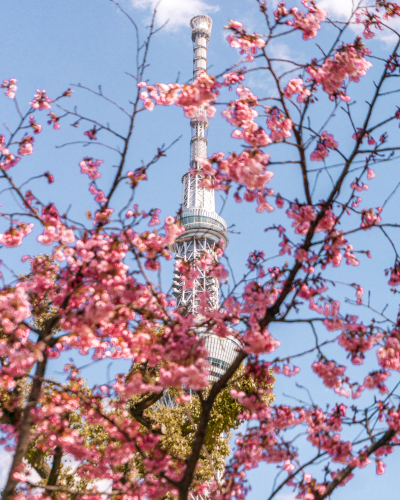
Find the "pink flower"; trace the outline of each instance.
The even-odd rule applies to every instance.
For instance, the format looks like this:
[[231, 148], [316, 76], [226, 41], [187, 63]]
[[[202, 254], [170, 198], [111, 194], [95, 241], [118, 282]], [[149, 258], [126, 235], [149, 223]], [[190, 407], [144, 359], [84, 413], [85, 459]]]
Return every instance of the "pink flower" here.
[[98, 168], [103, 162], [103, 160], [94, 160], [96, 159], [85, 157], [79, 164], [79, 165], [81, 169], [81, 173], [84, 173], [88, 175], [90, 179], [97, 179], [101, 177], [101, 173], [99, 171], [98, 173]]
[[50, 118], [47, 123], [50, 125], [53, 124], [53, 128], [56, 130], [60, 129], [60, 126], [59, 121], [60, 117], [56, 116], [54, 112], [51, 112], [47, 115], [51, 117]]
[[15, 98], [15, 93], [18, 87], [14, 84], [17, 82], [17, 79], [12, 78], [9, 80], [3, 80], [3, 83], [2, 83], [0, 88], [6, 88], [5, 95], [11, 99]]
[[396, 260], [394, 268], [390, 268], [390, 269], [385, 271], [386, 276], [390, 270], [390, 279], [388, 283], [391, 286], [398, 286], [400, 283], [400, 261]]
[[95, 184], [91, 184], [89, 188], [89, 191], [96, 196], [93, 199], [99, 203], [104, 203], [108, 201], [108, 200], [105, 196], [103, 191], [96, 189], [97, 188], [93, 185]]
[[158, 213], [159, 215], [160, 211], [159, 209], [156, 209], [148, 225], [151, 226], [159, 225], [160, 223]]
[[38, 89], [36, 89], [37, 94], [35, 95], [33, 100], [30, 103], [33, 109], [37, 109], [41, 110], [46, 109], [51, 109], [51, 105], [49, 104], [51, 101], [49, 97], [45, 95], [47, 91], [43, 90], [41, 91]]
[[245, 78], [243, 74], [237, 71], [235, 72], [228, 73], [223, 75], [224, 81], [223, 85], [227, 86], [231, 86], [236, 84], [242, 82]]
[[291, 130], [293, 126], [292, 121], [288, 118], [283, 115], [281, 111], [275, 108], [271, 111], [270, 116], [267, 120], [267, 124], [271, 131], [271, 139], [275, 142], [281, 142], [282, 140], [291, 136]]
[[34, 138], [31, 136], [25, 136], [21, 141], [19, 146], [18, 153], [22, 156], [29, 155], [33, 153], [33, 146]]
[[54, 182], [54, 178], [53, 175], [48, 172], [47, 172], [43, 175], [48, 179], [48, 183], [51, 184]]
[[289, 100], [293, 94], [299, 94], [297, 98], [297, 102], [301, 103], [305, 101], [307, 97], [311, 96], [311, 91], [306, 88], [302, 79], [301, 78], [297, 78], [289, 81], [288, 85], [284, 90], [284, 96]]
[[252, 35], [247, 33], [242, 24], [238, 22], [230, 20], [229, 26], [225, 27], [233, 32], [233, 33], [228, 36], [227, 40], [230, 44], [232, 48], [239, 48], [241, 54], [247, 54], [247, 60], [251, 62], [254, 58], [254, 56], [257, 52], [257, 49], [261, 49], [265, 46], [266, 42], [262, 39], [255, 33]]
[[291, 25], [296, 29], [303, 31], [303, 40], [307, 40], [316, 37], [317, 31], [321, 28], [320, 23], [324, 22], [326, 18], [327, 12], [317, 7], [314, 2], [306, 0], [302, 0], [302, 4], [308, 9], [307, 15], [295, 8], [290, 9], [289, 13], [293, 15], [294, 21], [287, 21], [287, 24]]
[[262, 193], [258, 193], [257, 196], [257, 200], [258, 206], [256, 210], [258, 213], [262, 213], [265, 209], [267, 212], [271, 212], [274, 210], [272, 206], [266, 201], [265, 197]]
[[309, 231], [311, 221], [315, 220], [316, 216], [315, 212], [313, 207], [308, 205], [300, 206], [296, 204], [286, 211], [289, 218], [295, 219], [291, 226], [295, 227], [295, 234], [305, 234]]
[[311, 153], [310, 158], [313, 161], [322, 161], [329, 155], [328, 148], [333, 150], [337, 148], [338, 144], [334, 139], [332, 134], [329, 134], [325, 131], [323, 131], [320, 136], [317, 143], [316, 149]]
[[96, 126], [95, 124], [93, 128], [89, 130], [84, 132], [84, 136], [85, 134], [89, 139], [90, 140], [97, 140], [96, 133], [98, 132], [98, 128], [97, 130]]
[[365, 229], [369, 229], [375, 225], [379, 224], [381, 221], [380, 212], [378, 209], [375, 213], [372, 208], [368, 210], [366, 209], [362, 209], [362, 222], [360, 226], [360, 227]]
[[350, 392], [343, 390], [343, 383], [347, 381], [346, 377], [344, 376], [345, 368], [346, 367], [337, 365], [335, 361], [329, 361], [325, 360], [323, 361], [315, 362], [312, 366], [313, 370], [318, 376], [322, 378], [325, 385], [329, 388], [334, 388], [335, 392], [339, 394], [344, 396], [349, 397]]
[[145, 99], [143, 105], [144, 103], [144, 106], [147, 110], [152, 111], [155, 105], [155, 103], [150, 99]]
[[317, 83], [322, 85], [324, 91], [329, 94], [331, 100], [337, 97], [344, 101], [348, 101], [350, 97], [346, 96], [342, 87], [347, 77], [351, 81], [358, 82], [360, 77], [364, 76], [372, 64], [363, 57], [370, 53], [369, 49], [365, 49], [359, 38], [358, 38], [354, 44], [344, 44], [336, 52], [333, 59], [327, 58], [320, 68], [314, 63], [306, 69], [310, 75]]
[[42, 129], [42, 126], [36, 123], [34, 116], [30, 116], [30, 123], [29, 123], [33, 130], [35, 134], [40, 133]]
[[357, 296], [357, 304], [362, 304], [362, 297], [364, 293], [364, 289], [359, 285], [357, 285], [356, 298]]
[[6, 233], [0, 235], [0, 244], [10, 248], [13, 247], [20, 246], [24, 237], [31, 233], [34, 225], [33, 223], [26, 224], [24, 223], [17, 223], [16, 225], [11, 227]]
[[[217, 88], [221, 85], [217, 80], [204, 72], [201, 72], [191, 85], [185, 84], [181, 85], [176, 83], [168, 84], [146, 85], [146, 90], [140, 93], [140, 97], [144, 102], [144, 107], [151, 111], [156, 104], [165, 106], [176, 105], [183, 108], [187, 116], [192, 117], [197, 116], [200, 106], [202, 106], [202, 112], [207, 113], [207, 107], [214, 102], [218, 94]], [[212, 107], [208, 113], [212, 115], [214, 112]], [[138, 87], [144, 87], [143, 82]]]
[[289, 459], [286, 459], [282, 468], [283, 470], [287, 470], [289, 474], [291, 474], [295, 468], [296, 468], [294, 464], [293, 465]]
[[278, 194], [276, 198], [276, 203], [277, 207], [281, 209], [282, 207], [283, 209], [284, 201], [279, 194]]
[[376, 472], [379, 476], [380, 475], [384, 474], [385, 470], [385, 465], [381, 460], [377, 460], [376, 463]]

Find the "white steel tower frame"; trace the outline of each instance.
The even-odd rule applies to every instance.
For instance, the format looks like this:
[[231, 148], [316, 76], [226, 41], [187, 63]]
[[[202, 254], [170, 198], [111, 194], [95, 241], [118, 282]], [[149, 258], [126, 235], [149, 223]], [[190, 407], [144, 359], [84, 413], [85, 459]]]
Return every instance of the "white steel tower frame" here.
[[[207, 133], [209, 124], [204, 109], [200, 108], [196, 116], [190, 122], [192, 133], [191, 144], [190, 167], [195, 173], [187, 172], [182, 179], [182, 206], [180, 221], [185, 230], [177, 239], [175, 246], [176, 258], [194, 263], [205, 253], [211, 254], [213, 259], [217, 260], [215, 248], [221, 241], [224, 248], [228, 244], [227, 227], [224, 219], [215, 212], [215, 204], [214, 191], [201, 186], [202, 177], [198, 158], [207, 158]], [[201, 322], [201, 316], [197, 314], [199, 301], [198, 294], [208, 292], [208, 300], [210, 309], [219, 309], [219, 282], [217, 278], [208, 275], [206, 271], [198, 268], [200, 274], [191, 289], [184, 289], [178, 272], [175, 270], [173, 293], [177, 300], [177, 305], [185, 309], [187, 313], [197, 315], [197, 320]], [[205, 343], [209, 353], [208, 359], [211, 365], [209, 379], [212, 382], [220, 378], [236, 357], [239, 343], [234, 337], [222, 338], [199, 327], [197, 333], [205, 338]], [[192, 39], [194, 43], [194, 78], [207, 69], [207, 54], [212, 25], [212, 19], [205, 15], [200, 15], [193, 18], [190, 22], [192, 30]]]

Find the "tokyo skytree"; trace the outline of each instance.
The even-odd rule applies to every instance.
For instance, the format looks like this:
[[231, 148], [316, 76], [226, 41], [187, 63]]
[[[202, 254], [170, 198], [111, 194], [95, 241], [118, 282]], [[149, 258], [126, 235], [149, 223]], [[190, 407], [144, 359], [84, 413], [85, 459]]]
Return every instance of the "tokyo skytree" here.
[[[176, 258], [186, 261], [195, 262], [206, 252], [216, 259], [215, 249], [221, 240], [225, 248], [228, 243], [227, 226], [223, 218], [216, 213], [214, 190], [201, 187], [202, 176], [200, 172], [200, 165], [196, 158], [207, 158], [207, 133], [209, 124], [204, 111], [201, 107], [190, 123], [192, 131], [190, 159], [190, 168], [197, 173], [186, 172], [182, 179], [182, 207], [180, 217], [180, 221], [185, 230], [177, 239], [175, 246]], [[207, 275], [206, 271], [198, 268], [200, 274], [195, 280], [192, 288], [184, 290], [179, 273], [175, 271], [173, 290], [178, 306], [184, 307], [187, 312], [197, 315], [197, 321], [201, 322], [201, 317], [197, 312], [199, 301], [199, 293], [209, 292], [209, 309], [219, 309], [219, 282], [217, 278]], [[239, 342], [232, 337], [221, 338], [204, 328], [199, 327], [196, 331], [198, 335], [205, 338], [205, 344], [209, 354], [207, 358], [210, 364], [209, 382], [217, 381], [236, 358]], [[193, 18], [190, 22], [192, 30], [192, 39], [194, 43], [194, 79], [202, 71], [207, 71], [207, 53], [212, 24], [211, 18], [205, 15], [200, 15]]]

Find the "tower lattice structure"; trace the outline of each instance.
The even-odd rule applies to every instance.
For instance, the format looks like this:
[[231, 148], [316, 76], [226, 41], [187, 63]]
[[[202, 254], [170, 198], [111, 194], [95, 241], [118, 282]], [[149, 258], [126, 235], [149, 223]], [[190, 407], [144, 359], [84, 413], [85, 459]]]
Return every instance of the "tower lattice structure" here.
[[[190, 171], [182, 176], [182, 205], [180, 221], [185, 230], [177, 239], [175, 246], [176, 258], [194, 263], [207, 252], [216, 260], [216, 246], [221, 243], [225, 248], [228, 243], [227, 228], [226, 221], [215, 212], [215, 199], [214, 190], [205, 188], [201, 185], [202, 177], [198, 158], [207, 158], [207, 151], [208, 147], [207, 134], [209, 123], [206, 117], [205, 110], [200, 107], [198, 113], [190, 122], [192, 133], [190, 145]], [[175, 270], [173, 293], [177, 300], [177, 305], [184, 308], [188, 314], [194, 314], [200, 323], [202, 317], [197, 313], [199, 302], [199, 294], [207, 292], [209, 309], [219, 309], [219, 280], [198, 267], [199, 276], [195, 279], [193, 287], [189, 289], [184, 289], [179, 273]], [[232, 337], [222, 338], [199, 326], [197, 330], [198, 335], [205, 338], [205, 344], [208, 351], [208, 360], [211, 366], [209, 377], [210, 382], [216, 381], [226, 370], [237, 356], [238, 341]], [[207, 54], [212, 25], [212, 19], [205, 15], [200, 15], [193, 18], [190, 22], [192, 30], [192, 39], [194, 43], [194, 78], [207, 69]]]

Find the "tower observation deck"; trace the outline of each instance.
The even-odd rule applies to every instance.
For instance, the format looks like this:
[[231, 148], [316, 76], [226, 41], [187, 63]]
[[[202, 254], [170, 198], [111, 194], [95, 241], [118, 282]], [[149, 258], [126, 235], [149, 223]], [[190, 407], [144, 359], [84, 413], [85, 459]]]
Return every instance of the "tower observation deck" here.
[[[207, 158], [208, 143], [207, 139], [208, 125], [205, 110], [200, 107], [198, 113], [191, 121], [192, 136], [190, 144], [190, 169], [196, 173], [187, 172], [182, 178], [182, 206], [180, 221], [185, 230], [177, 239], [175, 245], [176, 259], [181, 259], [195, 263], [206, 252], [216, 259], [216, 245], [221, 243], [225, 248], [228, 244], [227, 227], [224, 219], [215, 212], [215, 200], [214, 191], [201, 186], [202, 176], [198, 158]], [[209, 309], [219, 309], [219, 282], [217, 278], [207, 275], [207, 272], [199, 268], [200, 275], [196, 279], [192, 289], [184, 289], [179, 273], [175, 270], [173, 293], [177, 300], [177, 305], [185, 309], [188, 314], [195, 314], [199, 323], [202, 317], [197, 314], [200, 293], [208, 292]], [[199, 327], [197, 333], [204, 338], [209, 355], [208, 359], [211, 365], [209, 378], [211, 382], [219, 379], [236, 357], [239, 343], [234, 337], [222, 338], [206, 330]], [[194, 43], [194, 78], [207, 69], [207, 54], [212, 25], [212, 19], [205, 15], [200, 15], [193, 18], [190, 22], [192, 30], [192, 39]]]

